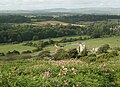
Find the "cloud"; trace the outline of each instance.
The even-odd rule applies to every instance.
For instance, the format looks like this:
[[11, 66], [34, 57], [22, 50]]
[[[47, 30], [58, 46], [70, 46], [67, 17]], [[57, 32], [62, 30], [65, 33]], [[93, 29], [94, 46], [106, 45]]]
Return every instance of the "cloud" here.
[[120, 4], [120, 0], [0, 0], [0, 9], [39, 9], [54, 8], [74, 8], [89, 7], [102, 7], [100, 6], [107, 7], [120, 7], [119, 2]]

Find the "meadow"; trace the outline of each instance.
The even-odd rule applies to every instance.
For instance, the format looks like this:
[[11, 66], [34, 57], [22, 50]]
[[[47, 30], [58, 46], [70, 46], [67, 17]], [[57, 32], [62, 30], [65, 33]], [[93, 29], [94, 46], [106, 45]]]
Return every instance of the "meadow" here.
[[[79, 44], [76, 43], [80, 43], [80, 42], [84, 44], [86, 44], [87, 48], [89, 49], [93, 48], [97, 48], [104, 44], [109, 44], [111, 48], [112, 46], [112, 48], [115, 47], [120, 47], [120, 36], [112, 36], [114, 37], [102, 38], [92, 39], [81, 41], [83, 40], [79, 41], [71, 42], [64, 43], [60, 43], [60, 44], [64, 44], [67, 45], [63, 48], [66, 49], [70, 49], [77, 48]], [[51, 51], [51, 50], [54, 51], [56, 49], [55, 46], [51, 45], [52, 46], [48, 46], [43, 49], [48, 50]], [[78, 36], [75, 37], [78, 38]], [[70, 37], [69, 36], [69, 38], [70, 38]], [[60, 38], [59, 37], [59, 39], [60, 39]]]
[[[114, 37], [100, 38], [94, 39], [84, 40], [72, 42], [60, 43], [61, 45], [65, 45], [64, 48], [64, 49], [68, 50], [66, 49], [70, 50], [69, 49], [77, 48], [79, 44], [76, 43], [80, 43], [80, 42], [84, 44], [86, 44], [87, 48], [89, 49], [93, 48], [97, 48], [104, 44], [109, 44], [111, 48], [112, 46], [112, 48], [115, 47], [120, 47], [120, 36], [112, 36]], [[26, 43], [24, 42], [22, 43], [16, 44], [0, 44], [0, 52], [8, 53], [6, 52], [16, 50], [20, 52], [24, 51], [29, 50], [31, 51], [35, 49], [35, 47], [29, 46], [23, 46], [23, 43]], [[64, 38], [79, 38], [80, 36], [68, 36], [64, 37], [54, 38], [49, 38], [55, 41], [59, 41]], [[55, 51], [56, 47], [53, 45], [48, 45], [50, 46], [46, 46], [44, 49], [44, 50], [51, 51]], [[44, 39], [36, 41], [31, 41], [34, 43], [36, 43], [40, 41], [47, 41], [50, 39]], [[89, 37], [87, 36], [82, 36], [83, 37]]]

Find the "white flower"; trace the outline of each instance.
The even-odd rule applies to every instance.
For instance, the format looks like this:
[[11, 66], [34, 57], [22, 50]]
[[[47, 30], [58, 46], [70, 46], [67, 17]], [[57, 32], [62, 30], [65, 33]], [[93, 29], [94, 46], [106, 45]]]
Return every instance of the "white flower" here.
[[72, 71], [76, 70], [74, 69], [76, 68], [72, 68]]

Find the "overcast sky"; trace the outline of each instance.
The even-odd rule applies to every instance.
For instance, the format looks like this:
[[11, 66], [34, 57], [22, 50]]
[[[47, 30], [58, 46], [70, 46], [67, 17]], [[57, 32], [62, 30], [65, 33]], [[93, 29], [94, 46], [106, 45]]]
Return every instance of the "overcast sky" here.
[[107, 7], [120, 8], [120, 0], [0, 0], [0, 10], [37, 10], [42, 9], [57, 8], [81, 8], [96, 7]]

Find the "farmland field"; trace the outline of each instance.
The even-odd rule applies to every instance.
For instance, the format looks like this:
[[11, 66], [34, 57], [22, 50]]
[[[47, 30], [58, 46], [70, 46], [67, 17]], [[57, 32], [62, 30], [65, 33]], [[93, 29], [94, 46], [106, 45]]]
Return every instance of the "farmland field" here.
[[16, 50], [21, 52], [27, 50], [31, 50], [35, 49], [35, 47], [25, 46], [24, 46], [21, 44], [1, 44], [0, 47], [0, 52], [8, 53], [6, 52]]

